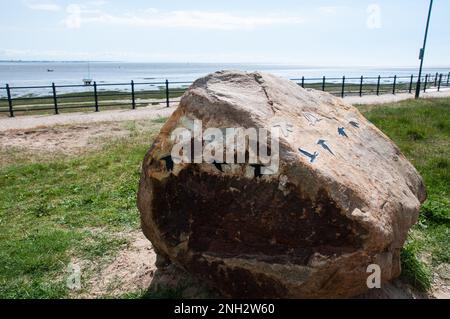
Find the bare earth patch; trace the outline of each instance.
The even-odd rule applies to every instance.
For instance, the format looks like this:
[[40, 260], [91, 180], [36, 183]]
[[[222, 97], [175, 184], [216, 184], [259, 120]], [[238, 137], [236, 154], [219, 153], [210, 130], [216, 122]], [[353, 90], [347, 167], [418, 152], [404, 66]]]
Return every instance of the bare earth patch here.
[[432, 290], [432, 294], [434, 298], [441, 299], [450, 299], [450, 264], [443, 263], [438, 267], [436, 272], [433, 277]]
[[[86, 284], [87, 292], [83, 293], [77, 297], [86, 298], [97, 298], [106, 296], [111, 297], [119, 297], [127, 293], [132, 293], [141, 290], [145, 290], [150, 287], [153, 277], [157, 269], [155, 265], [156, 259], [156, 255], [150, 243], [140, 231], [130, 234], [131, 241], [127, 247], [120, 251], [114, 260], [110, 263], [101, 268], [98, 272], [92, 275], [90, 280]], [[83, 267], [89, 267], [89, 265], [80, 265]]]
[[178, 296], [185, 298], [207, 298], [213, 296], [212, 292], [202, 283], [194, 279], [187, 273], [173, 265], [169, 265], [163, 268], [157, 269], [156, 264], [157, 256], [151, 244], [140, 230], [126, 234], [119, 233], [115, 236], [123, 237], [129, 240], [129, 244], [121, 249], [115, 257], [105, 263], [82, 260], [73, 260], [72, 263], [77, 265], [81, 268], [82, 274], [82, 291], [72, 291], [71, 297], [75, 299], [115, 298], [119, 298], [125, 295], [139, 292], [144, 296], [147, 294], [164, 297], [168, 292], [172, 291], [176, 292]]
[[110, 123], [103, 123], [67, 126], [42, 127], [42, 128], [19, 130], [12, 130], [0, 132], [0, 144], [1, 148], [12, 148], [31, 151], [70, 154], [78, 154], [97, 148], [101, 146], [100, 140], [107, 141], [108, 138], [128, 137], [129, 131], [120, 124], [122, 123], [112, 122]]

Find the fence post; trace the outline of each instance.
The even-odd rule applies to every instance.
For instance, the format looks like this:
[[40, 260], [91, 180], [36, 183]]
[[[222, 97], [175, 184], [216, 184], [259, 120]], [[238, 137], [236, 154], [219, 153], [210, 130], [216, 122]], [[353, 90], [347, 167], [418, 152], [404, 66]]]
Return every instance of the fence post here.
[[97, 84], [98, 83], [94, 82], [94, 89], [95, 105], [95, 112], [99, 112], [98, 94], [97, 89]]
[[303, 89], [305, 87], [304, 83], [305, 85], [305, 80], [304, 76], [302, 76], [302, 80], [301, 85]]
[[411, 95], [412, 89], [413, 79], [413, 75], [411, 75], [409, 87], [409, 92]]
[[14, 117], [13, 105], [12, 100], [10, 88], [9, 84], [6, 84], [6, 88], [8, 101], [10, 117]]
[[425, 79], [424, 87], [423, 92], [426, 92], [427, 83], [428, 79], [428, 74], [426, 74]]
[[322, 87], [322, 91], [325, 91], [326, 79], [325, 75], [324, 77], [323, 75]]
[[377, 86], [376, 95], [378, 96], [379, 95], [379, 91], [380, 85], [381, 76], [379, 74], [378, 79]]
[[435, 88], [437, 85], [438, 72], [436, 72], [434, 83]]
[[57, 98], [56, 89], [55, 83], [52, 83], [53, 98], [54, 106], [55, 115], [58, 115], [59, 114]]
[[363, 76], [361, 76], [360, 84], [359, 91], [359, 96], [362, 97], [363, 80]]
[[135, 93], [134, 80], [131, 81], [131, 85], [132, 101], [132, 108], [133, 110], [136, 109], [135, 97]]
[[449, 84], [450, 74], [450, 71], [447, 76], [447, 81], [446, 86], [450, 85]]
[[394, 79], [393, 86], [393, 90], [392, 94], [396, 95], [395, 94], [396, 90], [396, 85], [397, 77], [395, 74]]
[[341, 97], [343, 98], [345, 94], [344, 95], [345, 89], [345, 76], [343, 76], [342, 80], [342, 84]]
[[165, 83], [166, 85], [166, 107], [169, 108], [170, 106], [170, 101], [169, 86], [169, 82], [167, 79]]
[[441, 87], [442, 77], [444, 75], [440, 74], [439, 77], [438, 85], [438, 89], [437, 89], [439, 93]]

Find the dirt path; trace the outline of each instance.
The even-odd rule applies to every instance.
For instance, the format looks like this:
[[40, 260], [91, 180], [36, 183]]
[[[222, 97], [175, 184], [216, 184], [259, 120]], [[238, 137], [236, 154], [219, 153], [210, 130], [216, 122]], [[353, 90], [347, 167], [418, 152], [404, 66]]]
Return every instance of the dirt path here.
[[78, 124], [96, 123], [103, 122], [116, 122], [133, 120], [154, 119], [170, 116], [176, 108], [175, 106], [169, 108], [165, 107], [158, 106], [154, 107], [150, 107], [133, 110], [116, 110], [102, 111], [97, 113], [93, 112], [87, 113], [68, 113], [57, 115], [20, 116], [13, 118], [0, 118], [0, 131], [19, 130], [39, 128], [59, 125]]
[[[378, 95], [368, 95], [360, 97], [358, 96], [349, 96], [344, 98], [345, 101], [351, 104], [360, 104], [364, 105], [369, 104], [375, 104], [392, 103], [414, 98], [414, 94], [404, 93], [398, 94], [385, 94], [377, 96]], [[437, 98], [450, 97], [450, 88], [442, 88], [440, 92], [435, 89], [431, 89], [424, 93], [422, 91], [421, 96], [423, 98]]]

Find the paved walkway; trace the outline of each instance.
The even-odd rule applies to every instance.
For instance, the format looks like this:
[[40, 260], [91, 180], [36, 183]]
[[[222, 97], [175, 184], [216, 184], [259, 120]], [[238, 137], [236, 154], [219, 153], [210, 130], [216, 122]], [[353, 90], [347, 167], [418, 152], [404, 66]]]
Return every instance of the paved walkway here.
[[[18, 129], [29, 129], [59, 125], [105, 122], [114, 122], [130, 120], [155, 119], [161, 117], [169, 117], [176, 108], [175, 106], [168, 108], [157, 106], [151, 106], [153, 107], [141, 108], [134, 110], [118, 110], [102, 111], [98, 113], [93, 112], [87, 113], [68, 113], [57, 115], [19, 116], [15, 118], [0, 118], [0, 131], [4, 131]], [[353, 96], [345, 97], [344, 100], [352, 104], [378, 104], [396, 102], [403, 100], [414, 98], [413, 94], [402, 93], [397, 95], [387, 94], [378, 96], [374, 95], [370, 95], [361, 97], [357, 96]], [[432, 89], [420, 95], [424, 98], [450, 97], [450, 88], [443, 88], [439, 93]]]
[[[385, 94], [377, 96], [378, 95], [369, 95], [360, 97], [358, 96], [349, 96], [344, 98], [345, 101], [351, 104], [376, 104], [391, 103], [414, 98], [414, 94], [404, 93], [394, 94]], [[450, 88], [441, 88], [441, 91], [439, 92], [435, 89], [430, 89], [425, 93], [421, 92], [421, 98], [429, 98], [450, 97]]]

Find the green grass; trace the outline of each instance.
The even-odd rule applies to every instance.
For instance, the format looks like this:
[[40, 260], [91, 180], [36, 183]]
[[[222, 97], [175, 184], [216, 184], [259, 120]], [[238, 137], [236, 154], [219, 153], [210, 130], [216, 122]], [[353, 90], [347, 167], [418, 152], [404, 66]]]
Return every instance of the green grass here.
[[[0, 298], [63, 298], [68, 296], [69, 292], [65, 286], [67, 276], [65, 272], [69, 263], [73, 259], [96, 261], [114, 253], [124, 244], [124, 240], [116, 237], [115, 232], [127, 232], [135, 230], [140, 226], [136, 204], [136, 195], [142, 159], [160, 125], [153, 122], [148, 129], [139, 133], [135, 132], [131, 137], [115, 141], [105, 146], [102, 151], [71, 158], [43, 156], [39, 163], [26, 158], [0, 168]], [[133, 123], [129, 123], [127, 128], [134, 128]]]
[[[139, 226], [136, 198], [141, 162], [155, 135], [165, 119], [157, 119], [142, 131], [133, 121], [122, 124], [133, 133], [128, 137], [113, 141], [99, 150], [77, 156], [68, 157], [8, 151], [7, 156], [15, 159], [0, 164], [0, 298], [64, 298], [72, 295], [65, 286], [67, 265], [73, 260], [101, 261], [107, 256], [113, 256], [126, 242], [114, 234], [121, 232], [135, 231]], [[449, 168], [450, 150], [450, 99], [415, 101], [411, 100], [393, 104], [360, 107], [365, 116], [393, 139], [423, 176], [428, 190], [428, 201], [423, 205], [419, 222], [411, 231], [402, 255], [403, 278], [422, 290], [430, 289], [431, 275], [439, 264], [450, 262], [449, 250], [450, 172]], [[136, 298], [179, 297], [180, 291], [145, 292], [141, 291], [124, 295], [123, 298]]]
[[419, 222], [411, 231], [408, 240], [402, 253], [403, 278], [422, 290], [430, 289], [432, 272], [440, 263], [450, 263], [450, 121], [450, 99], [424, 99], [422, 100], [408, 100], [393, 104], [387, 104], [380, 106], [360, 106], [366, 117], [389, 136], [400, 148], [405, 155], [416, 167], [425, 181], [429, 197], [422, 207]]
[[401, 252], [402, 270], [402, 277], [412, 285], [422, 292], [429, 290], [431, 286], [432, 274], [430, 268], [423, 262], [418, 259], [417, 254], [420, 252], [415, 249], [413, 245], [409, 244], [404, 247]]

